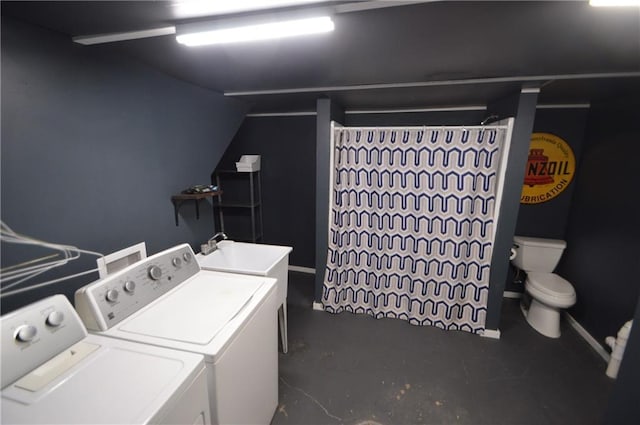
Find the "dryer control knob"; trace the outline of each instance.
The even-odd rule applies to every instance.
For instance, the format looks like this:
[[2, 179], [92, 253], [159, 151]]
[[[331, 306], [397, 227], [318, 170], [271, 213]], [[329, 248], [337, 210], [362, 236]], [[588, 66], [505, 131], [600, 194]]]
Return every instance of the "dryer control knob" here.
[[117, 301], [119, 294], [117, 290], [113, 289], [106, 291], [106, 295], [105, 297], [108, 302], [113, 302]]
[[158, 280], [160, 279], [162, 275], [162, 271], [160, 267], [153, 265], [155, 266], [150, 266], [148, 269], [148, 273], [149, 277], [153, 280]]
[[183, 257], [184, 261], [188, 263], [191, 262], [192, 258], [192, 254], [188, 252], [185, 252], [183, 255]]
[[55, 327], [60, 326], [64, 320], [64, 314], [61, 312], [57, 311], [53, 311], [48, 315], [46, 319], [46, 323], [48, 326]]
[[129, 293], [133, 293], [135, 289], [136, 285], [134, 281], [126, 281], [123, 286], [124, 290]]
[[15, 339], [21, 342], [29, 342], [33, 340], [37, 334], [37, 328], [32, 325], [21, 325], [16, 331], [15, 335]]
[[182, 260], [178, 257], [172, 259], [172, 263], [174, 266], [175, 267], [180, 267], [182, 263]]

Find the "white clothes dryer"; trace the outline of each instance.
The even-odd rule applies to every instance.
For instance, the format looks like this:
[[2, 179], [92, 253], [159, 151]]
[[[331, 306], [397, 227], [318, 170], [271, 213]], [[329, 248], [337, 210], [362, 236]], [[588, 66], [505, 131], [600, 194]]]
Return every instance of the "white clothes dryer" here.
[[101, 335], [205, 355], [212, 424], [270, 424], [278, 402], [277, 313], [276, 279], [241, 275], [201, 270], [189, 245], [183, 244], [146, 258], [128, 267], [80, 289], [76, 293], [76, 308], [88, 329]]
[[2, 341], [1, 423], [9, 424], [210, 424], [210, 417], [204, 359], [201, 355], [145, 345], [88, 334], [83, 324], [66, 297], [56, 294], [1, 317]]

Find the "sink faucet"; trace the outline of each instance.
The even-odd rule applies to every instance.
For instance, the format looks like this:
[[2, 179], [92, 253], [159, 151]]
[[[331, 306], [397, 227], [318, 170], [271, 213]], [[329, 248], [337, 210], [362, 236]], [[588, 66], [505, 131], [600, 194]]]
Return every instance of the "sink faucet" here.
[[[228, 236], [223, 232], [219, 232], [215, 234], [209, 241], [213, 241], [217, 242], [228, 239]], [[222, 239], [217, 239], [220, 238]]]
[[217, 249], [217, 243], [223, 240], [228, 239], [228, 236], [223, 232], [218, 232], [212, 237], [208, 240], [206, 244], [201, 244], [201, 253], [206, 256]]

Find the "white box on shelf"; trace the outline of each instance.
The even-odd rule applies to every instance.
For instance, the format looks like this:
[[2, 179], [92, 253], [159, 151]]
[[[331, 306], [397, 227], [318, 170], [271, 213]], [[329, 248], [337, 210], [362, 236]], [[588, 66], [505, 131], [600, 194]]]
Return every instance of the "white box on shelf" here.
[[260, 155], [242, 155], [240, 159], [236, 164], [236, 168], [238, 172], [249, 172], [256, 171], [260, 170]]

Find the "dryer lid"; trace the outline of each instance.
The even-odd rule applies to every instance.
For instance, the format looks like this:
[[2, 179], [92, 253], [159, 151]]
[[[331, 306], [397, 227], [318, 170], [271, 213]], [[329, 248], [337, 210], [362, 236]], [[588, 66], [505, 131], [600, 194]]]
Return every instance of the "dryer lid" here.
[[[161, 420], [165, 409], [176, 395], [184, 391], [185, 383], [191, 381], [204, 367], [202, 356], [191, 353], [165, 349], [97, 335], [89, 335], [83, 342], [98, 347], [76, 365], [40, 388], [25, 388], [17, 382], [4, 388], [2, 392], [2, 423], [29, 424], [88, 424], [93, 423], [116, 424], [152, 423]], [[47, 363], [38, 369], [46, 372]]]
[[527, 275], [527, 279], [530, 285], [536, 289], [551, 296], [560, 297], [571, 297], [575, 296], [575, 291], [572, 285], [566, 280], [555, 273], [533, 272], [529, 272]]

